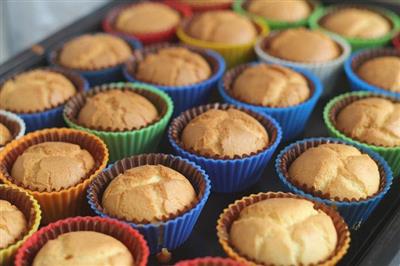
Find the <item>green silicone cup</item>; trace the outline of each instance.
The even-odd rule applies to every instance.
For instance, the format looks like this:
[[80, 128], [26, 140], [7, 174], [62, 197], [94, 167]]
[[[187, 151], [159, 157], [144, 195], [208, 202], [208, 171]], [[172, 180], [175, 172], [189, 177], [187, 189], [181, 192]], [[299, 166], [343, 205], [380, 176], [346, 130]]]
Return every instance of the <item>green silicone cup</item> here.
[[400, 20], [399, 16], [395, 13], [391, 11], [384, 9], [376, 7], [365, 5], [361, 6], [357, 5], [339, 5], [337, 6], [333, 6], [326, 8], [320, 8], [314, 12], [311, 16], [309, 20], [309, 25], [311, 29], [321, 29], [330, 32], [319, 24], [321, 20], [324, 17], [342, 8], [350, 7], [354, 7], [359, 8], [368, 9], [381, 14], [389, 20], [393, 26], [391, 31], [384, 36], [377, 38], [370, 39], [352, 38], [341, 36], [350, 43], [353, 51], [366, 48], [372, 48], [384, 46], [389, 43], [399, 30], [400, 28]]
[[[110, 162], [114, 162], [123, 158], [133, 155], [152, 152], [156, 151], [162, 137], [173, 112], [173, 103], [170, 97], [165, 93], [152, 86], [138, 83], [121, 82], [104, 85], [93, 88], [87, 92], [76, 95], [65, 105], [64, 112], [64, 119], [69, 127], [88, 132], [101, 138], [106, 144], [109, 150], [110, 158]], [[162, 115], [160, 119], [154, 123], [148, 126], [139, 129], [122, 131], [109, 131], [90, 129], [78, 124], [76, 118], [85, 101], [86, 97], [91, 96], [99, 92], [111, 89], [130, 89], [144, 96], [151, 101]]]
[[287, 22], [270, 20], [258, 15], [253, 14], [247, 11], [243, 6], [245, 5], [246, 1], [247, 0], [235, 0], [233, 4], [233, 10], [238, 13], [249, 17], [256, 18], [260, 19], [267, 23], [271, 30], [277, 30], [286, 29], [290, 28], [303, 27], [307, 26], [312, 15], [322, 8], [318, 1], [312, 0], [307, 1], [313, 6], [313, 10], [309, 17], [293, 22]]
[[364, 98], [372, 97], [376, 97], [385, 98], [395, 102], [400, 102], [399, 100], [393, 97], [387, 96], [380, 94], [368, 92], [350, 92], [338, 96], [329, 101], [325, 107], [323, 112], [323, 116], [324, 122], [331, 136], [337, 138], [362, 146], [380, 154], [388, 163], [392, 169], [394, 178], [399, 177], [400, 175], [400, 146], [391, 147], [377, 146], [364, 143], [351, 138], [347, 136], [343, 133], [338, 130], [335, 126], [335, 119], [337, 115], [344, 107], [357, 100]]

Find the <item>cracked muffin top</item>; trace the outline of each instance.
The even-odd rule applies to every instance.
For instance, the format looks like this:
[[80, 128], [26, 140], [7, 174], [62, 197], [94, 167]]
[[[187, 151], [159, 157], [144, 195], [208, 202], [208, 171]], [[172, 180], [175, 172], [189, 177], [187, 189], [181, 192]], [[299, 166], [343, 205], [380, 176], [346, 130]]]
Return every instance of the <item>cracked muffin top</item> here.
[[116, 36], [110, 34], [100, 33], [95, 34], [87, 34], [74, 38], [63, 45], [58, 57], [58, 61], [62, 66], [82, 70], [96, 70], [115, 66], [125, 62], [131, 57], [132, 51], [129, 45], [122, 39]]
[[10, 245], [18, 241], [27, 228], [27, 222], [25, 217], [23, 213], [15, 206], [9, 202], [5, 200], [0, 200], [0, 233], [1, 237], [0, 238], [0, 249], [5, 249]]
[[168, 48], [164, 48], [154, 53], [147, 55], [144, 60], [138, 63], [136, 74], [136, 79], [143, 81], [159, 85], [172, 86], [182, 86], [197, 83], [205, 80], [209, 78], [211, 74], [211, 69], [208, 63], [200, 54], [193, 52], [186, 48], [178, 47], [172, 47]]
[[20, 183], [25, 187], [38, 191], [58, 191], [78, 184], [90, 172], [94, 165], [94, 160], [91, 154], [86, 150], [75, 144], [63, 142], [45, 142], [31, 146], [26, 149], [16, 160], [12, 167], [11, 175], [14, 180]]
[[251, 13], [258, 15], [270, 20], [274, 21], [291, 22], [295, 22], [307, 18], [311, 14], [312, 8], [308, 2], [304, 0], [289, 1], [275, 0], [250, 0], [247, 6], [247, 10]]
[[356, 148], [348, 145], [340, 144], [322, 144], [318, 146], [308, 149], [292, 162], [289, 168], [289, 177], [296, 182], [316, 191], [320, 191], [324, 194], [328, 194], [331, 199], [336, 198], [354, 200], [364, 199], [378, 192], [380, 183], [380, 176], [377, 163], [367, 154], [363, 154]]

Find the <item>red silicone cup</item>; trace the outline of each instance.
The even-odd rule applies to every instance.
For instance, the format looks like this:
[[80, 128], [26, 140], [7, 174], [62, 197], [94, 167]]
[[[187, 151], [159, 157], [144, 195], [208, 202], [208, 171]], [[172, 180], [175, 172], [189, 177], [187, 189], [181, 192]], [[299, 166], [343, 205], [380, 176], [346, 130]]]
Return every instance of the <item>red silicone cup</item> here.
[[175, 264], [175, 266], [245, 266], [245, 264], [241, 263], [229, 258], [211, 257], [205, 257], [203, 258], [198, 258], [190, 260], [181, 261]]
[[137, 231], [128, 225], [109, 218], [91, 217], [73, 217], [52, 223], [44, 227], [38, 231], [29, 238], [26, 241], [17, 252], [15, 259], [15, 266], [27, 266], [31, 265], [37, 253], [44, 245], [47, 241], [51, 240], [64, 233], [76, 231], [94, 231], [106, 234], [113, 237], [123, 243], [130, 251], [135, 261], [135, 265], [142, 266], [147, 265], [149, 250], [143, 236]]
[[400, 32], [393, 38], [392, 42], [394, 47], [398, 50], [400, 50]]
[[[131, 34], [119, 31], [114, 28], [114, 24], [115, 20], [118, 16], [121, 11], [133, 5], [140, 3], [141, 2], [136, 2], [136, 3], [124, 5], [119, 6], [111, 10], [102, 21], [102, 26], [104, 31], [110, 33], [124, 36], [137, 38], [139, 40], [145, 45], [153, 43], [170, 41], [174, 39], [177, 26], [164, 31], [154, 33], [140, 34]], [[175, 0], [163, 0], [162, 3], [178, 11], [182, 17], [182, 19], [186, 17], [190, 17], [192, 14], [191, 8], [188, 5], [182, 4]]]
[[231, 9], [233, 2], [228, 2], [226, 3], [218, 3], [205, 5], [189, 5], [192, 11], [195, 12], [203, 12], [217, 10], [226, 10]]

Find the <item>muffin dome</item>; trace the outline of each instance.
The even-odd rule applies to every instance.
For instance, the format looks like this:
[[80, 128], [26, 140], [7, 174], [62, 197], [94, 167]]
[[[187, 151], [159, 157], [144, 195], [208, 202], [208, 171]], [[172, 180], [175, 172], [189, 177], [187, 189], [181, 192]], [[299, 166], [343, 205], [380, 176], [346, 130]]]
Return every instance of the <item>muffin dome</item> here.
[[10, 131], [6, 126], [1, 123], [0, 124], [0, 146], [3, 145], [12, 139], [12, 135]]
[[13, 205], [9, 202], [5, 200], [0, 200], [0, 236], [1, 234], [0, 241], [0, 249], [6, 248], [17, 241], [25, 231], [27, 228], [27, 222], [24, 215], [17, 207]]
[[312, 9], [308, 2], [304, 0], [289, 1], [273, 0], [250, 0], [247, 9], [250, 13], [258, 15], [270, 20], [276, 21], [289, 22], [295, 22], [306, 18], [311, 14]]

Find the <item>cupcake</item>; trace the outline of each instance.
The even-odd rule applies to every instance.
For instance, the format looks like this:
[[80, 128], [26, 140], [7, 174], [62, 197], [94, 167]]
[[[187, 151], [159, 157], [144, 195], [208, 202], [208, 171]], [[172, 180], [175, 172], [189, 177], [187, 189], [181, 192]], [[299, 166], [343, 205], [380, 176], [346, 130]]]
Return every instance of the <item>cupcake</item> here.
[[225, 69], [225, 64], [223, 59], [219, 54], [212, 51], [199, 48], [195, 48], [184, 45], [170, 44], [157, 44], [145, 48], [141, 51], [135, 52], [133, 61], [129, 62], [124, 69], [125, 78], [129, 81], [142, 83], [152, 85], [165, 92], [172, 98], [175, 108], [174, 117], [187, 109], [207, 102], [213, 88], [221, 77]]
[[133, 4], [122, 5], [110, 11], [103, 21], [103, 30], [109, 33], [122, 34], [126, 36], [130, 36], [135, 37], [144, 44], [148, 44], [173, 40], [175, 36], [175, 32], [178, 25], [183, 17], [187, 17], [191, 15], [191, 11], [189, 7], [176, 1], [165, 1], [161, 2], [144, 1]]
[[349, 81], [351, 90], [360, 90], [381, 93], [397, 97], [400, 97], [400, 81], [397, 79], [400, 74], [400, 51], [389, 48], [377, 48], [375, 49], [370, 49], [357, 52], [352, 54], [345, 62], [345, 72]]
[[357, 230], [368, 217], [390, 188], [392, 181], [392, 172], [383, 158], [376, 153], [358, 146], [337, 139], [327, 138], [311, 138], [293, 143], [280, 152], [276, 160], [276, 170], [281, 181], [290, 191], [337, 208], [351, 229]]
[[156, 149], [173, 111], [173, 105], [171, 99], [164, 93], [151, 86], [134, 83], [122, 83], [113, 83], [96, 87], [86, 93], [79, 94], [68, 102], [64, 111], [64, 117], [66, 122], [70, 127], [84, 131], [95, 135], [102, 139], [106, 144], [110, 153], [110, 161], [112, 162], [134, 154], [146, 153]]
[[228, 71], [220, 81], [218, 85], [219, 92], [225, 102], [236, 105], [245, 107], [261, 113], [265, 113], [272, 116], [278, 121], [282, 128], [284, 140], [288, 140], [296, 137], [303, 131], [310, 115], [316, 104], [322, 92], [322, 85], [318, 78], [311, 73], [300, 69], [292, 69], [277, 65], [270, 65], [262, 63], [251, 63], [238, 66]]
[[175, 264], [175, 266], [244, 266], [241, 263], [234, 260], [228, 258], [212, 257], [202, 257], [204, 258], [199, 258], [188, 260], [181, 261]]
[[350, 239], [350, 234], [346, 224], [340, 216], [334, 209], [316, 201], [309, 200], [303, 197], [288, 193], [276, 192], [270, 192], [251, 195], [243, 198], [228, 206], [221, 215], [218, 221], [217, 230], [219, 241], [228, 256], [245, 265], [335, 265], [346, 253], [349, 247]]
[[121, 71], [123, 63], [130, 59], [134, 50], [142, 48], [140, 42], [132, 37], [119, 37], [115, 35], [102, 33], [95, 33], [93, 34], [86, 34], [75, 37], [56, 47], [49, 53], [48, 58], [49, 63], [63, 68], [77, 71], [89, 81], [91, 86], [116, 81], [122, 80], [122, 73]]
[[38, 203], [33, 197], [19, 189], [14, 188], [4, 185], [0, 185], [0, 232], [1, 236], [0, 241], [0, 265], [11, 265], [16, 251], [26, 240], [30, 236], [38, 229], [41, 217], [41, 212]]
[[267, 115], [254, 112], [244, 108], [226, 104], [217, 104], [201, 106], [188, 110], [173, 120], [168, 131], [168, 138], [175, 152], [179, 155], [197, 163], [209, 173], [211, 179], [213, 191], [226, 193], [243, 190], [257, 182], [281, 139], [281, 129], [275, 120]]
[[179, 2], [187, 5], [195, 12], [203, 12], [213, 10], [221, 10], [230, 9], [234, 1], [235, 0], [178, 0]]
[[49, 127], [56, 127], [63, 126], [62, 113], [63, 106], [66, 101], [74, 95], [89, 88], [86, 80], [76, 73], [58, 68], [39, 68], [16, 74], [0, 82], [0, 108], [14, 113], [21, 117], [24, 121], [28, 132]]
[[292, 28], [302, 26], [307, 26], [309, 18], [319, 7], [318, 1], [308, 0], [287, 1], [271, 0], [239, 0], [234, 2], [233, 9], [237, 12], [252, 17], [260, 17], [273, 29], [279, 29]]
[[255, 46], [255, 50], [259, 59], [264, 62], [298, 68], [303, 68], [312, 72], [321, 80], [324, 86], [324, 96], [331, 94], [336, 80], [340, 77], [342, 65], [345, 60], [350, 54], [350, 46], [342, 39], [334, 35], [329, 35], [319, 31], [314, 31], [302, 28], [284, 30], [279, 32], [273, 32], [270, 36], [260, 39]]
[[399, 162], [400, 156], [400, 130], [399, 132], [400, 119], [398, 115], [400, 111], [400, 101], [396, 98], [379, 94], [364, 92], [354, 92], [341, 95], [331, 100], [326, 106], [324, 110], [324, 121], [330, 135], [362, 146], [380, 154], [388, 163], [392, 169], [395, 178], [400, 175], [400, 166]]
[[15, 265], [21, 266], [68, 265], [74, 266], [95, 265], [126, 266], [134, 265], [145, 266], [147, 263], [149, 252], [143, 237], [135, 230], [123, 223], [114, 220], [97, 217], [74, 217], [63, 220], [61, 220], [44, 227], [28, 239], [18, 251], [15, 261]]
[[383, 46], [389, 42], [396, 33], [400, 26], [400, 21], [395, 13], [378, 7], [361, 5], [338, 5], [318, 10], [310, 19], [310, 24], [311, 28], [315, 29], [319, 28], [339, 35], [346, 39], [351, 44], [353, 51], [362, 48], [369, 48]]
[[105, 167], [108, 160], [108, 153], [104, 144], [99, 138], [81, 131], [69, 129], [49, 129], [35, 132], [27, 135], [11, 143], [5, 147], [0, 155], [0, 180], [6, 184], [19, 187], [33, 195], [38, 201], [43, 211], [43, 223], [45, 224], [63, 217], [76, 215], [84, 210], [84, 192], [91, 179]]
[[194, 16], [182, 22], [177, 31], [178, 38], [185, 43], [196, 47], [212, 49], [221, 54], [224, 58], [228, 68], [247, 61], [253, 59], [253, 53], [252, 49], [258, 37], [267, 34], [267, 26], [258, 20], [252, 20], [246, 17], [230, 11], [208, 11]]
[[[151, 254], [155, 254], [164, 248], [174, 249], [181, 245], [189, 236], [210, 193], [210, 186], [208, 177], [202, 169], [195, 164], [182, 158], [164, 154], [144, 154], [126, 158], [116, 163], [97, 177], [91, 184], [88, 193], [89, 204], [95, 213], [103, 217], [109, 217], [123, 221], [140, 231], [148, 242]], [[134, 201], [138, 204], [130, 204]]]
[[25, 133], [25, 124], [23, 120], [13, 113], [2, 110], [0, 110], [0, 150], [7, 144], [13, 140], [17, 139], [24, 135]]

